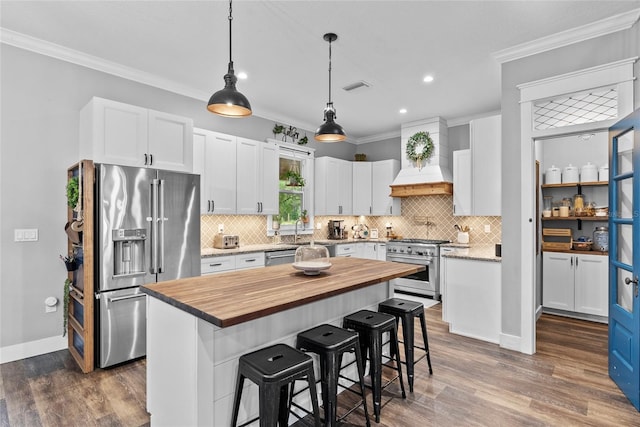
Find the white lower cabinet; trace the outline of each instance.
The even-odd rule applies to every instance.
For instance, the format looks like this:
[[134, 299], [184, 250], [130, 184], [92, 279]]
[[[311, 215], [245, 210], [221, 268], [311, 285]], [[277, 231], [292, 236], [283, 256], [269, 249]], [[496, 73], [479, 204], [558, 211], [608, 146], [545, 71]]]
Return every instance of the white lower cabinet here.
[[357, 251], [357, 245], [359, 244], [353, 243], [349, 244], [340, 244], [336, 245], [336, 257], [356, 257], [358, 256]]
[[236, 269], [236, 259], [235, 255], [225, 256], [207, 257], [201, 259], [201, 275], [205, 275], [219, 273], [228, 271], [232, 271]]
[[255, 253], [240, 254], [236, 255], [236, 270], [241, 270], [254, 268], [265, 267], [265, 256], [264, 252], [253, 252]]
[[206, 275], [238, 270], [263, 267], [265, 266], [265, 257], [264, 252], [251, 252], [253, 253], [233, 254], [235, 255], [222, 256], [206, 257], [201, 259], [201, 275]]
[[608, 316], [608, 257], [600, 255], [574, 254], [555, 252], [544, 252], [543, 257], [543, 307], [573, 312], [602, 316]]
[[449, 332], [499, 344], [501, 329], [501, 263], [499, 262], [446, 257], [446, 261], [441, 266], [444, 270], [444, 275], [446, 283], [442, 298], [447, 310], [446, 319], [449, 323]]

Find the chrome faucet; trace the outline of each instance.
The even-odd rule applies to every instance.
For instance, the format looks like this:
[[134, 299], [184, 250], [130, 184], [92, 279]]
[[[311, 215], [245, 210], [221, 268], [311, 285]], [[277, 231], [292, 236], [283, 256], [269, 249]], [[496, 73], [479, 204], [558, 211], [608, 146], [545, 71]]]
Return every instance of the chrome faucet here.
[[294, 238], [294, 244], [297, 243], [298, 237], [298, 224], [299, 222], [302, 226], [302, 229], [304, 229], [304, 224], [301, 219], [297, 219], [295, 223]]

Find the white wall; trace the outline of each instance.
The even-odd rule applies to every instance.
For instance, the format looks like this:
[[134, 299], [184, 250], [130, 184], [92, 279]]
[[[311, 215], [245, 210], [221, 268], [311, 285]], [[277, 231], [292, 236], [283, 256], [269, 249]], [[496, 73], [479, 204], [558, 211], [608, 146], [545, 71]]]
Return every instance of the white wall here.
[[[27, 343], [40, 343], [39, 348], [54, 350], [66, 341], [57, 338], [62, 335], [62, 306], [54, 313], [44, 314], [44, 299], [51, 295], [61, 300], [66, 271], [58, 256], [67, 252], [67, 242], [64, 226], [66, 222], [66, 169], [78, 160], [78, 118], [80, 110], [93, 95], [193, 118], [194, 126], [261, 140], [272, 136], [273, 122], [256, 116], [240, 120], [220, 118], [206, 111], [206, 100], [196, 100], [9, 46], [0, 43], [1, 66], [0, 70], [1, 104], [0, 186], [1, 201], [0, 206], [0, 361], [7, 355], [28, 347]], [[310, 141], [309, 146], [315, 148], [318, 156], [328, 155], [352, 160], [356, 147], [351, 144], [320, 144]], [[40, 240], [30, 243], [13, 243], [13, 233], [15, 228], [38, 228]], [[315, 130], [307, 130], [311, 140]]]

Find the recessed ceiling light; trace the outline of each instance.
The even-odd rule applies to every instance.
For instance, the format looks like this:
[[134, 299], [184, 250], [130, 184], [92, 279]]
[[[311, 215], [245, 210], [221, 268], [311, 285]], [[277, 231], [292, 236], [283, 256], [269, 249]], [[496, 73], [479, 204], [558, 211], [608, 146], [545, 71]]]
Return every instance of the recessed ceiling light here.
[[424, 77], [423, 81], [428, 83], [433, 81], [434, 79], [434, 77], [430, 75], [428, 75]]
[[237, 76], [238, 78], [239, 79], [243, 79], [241, 80], [247, 79], [248, 76], [247, 76], [246, 72], [239, 72]]
[[407, 109], [405, 108], [401, 108], [399, 111], [400, 114], [405, 114], [407, 113]]

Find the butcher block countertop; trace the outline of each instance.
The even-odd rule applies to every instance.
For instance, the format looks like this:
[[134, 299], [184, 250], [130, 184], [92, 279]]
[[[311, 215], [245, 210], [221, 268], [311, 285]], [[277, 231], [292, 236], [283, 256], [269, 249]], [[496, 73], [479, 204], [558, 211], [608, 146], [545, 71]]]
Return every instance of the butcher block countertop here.
[[424, 266], [400, 263], [345, 257], [329, 258], [333, 266], [316, 276], [307, 276], [303, 272], [296, 270], [289, 264], [174, 280], [141, 286], [143, 292], [219, 327], [227, 327], [320, 300], [424, 270]]

